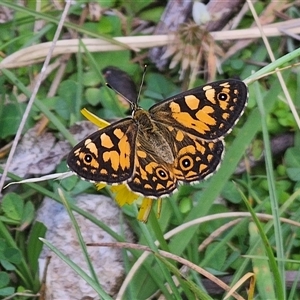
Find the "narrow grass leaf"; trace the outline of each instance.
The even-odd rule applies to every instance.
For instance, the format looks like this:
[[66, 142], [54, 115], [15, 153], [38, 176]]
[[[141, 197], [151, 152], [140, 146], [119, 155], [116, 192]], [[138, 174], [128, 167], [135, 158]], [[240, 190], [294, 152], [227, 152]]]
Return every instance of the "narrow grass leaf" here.
[[[177, 288], [173, 281], [173, 280], [169, 271], [163, 263], [156, 257], [156, 261], [163, 277], [167, 282], [176, 300], [177, 299], [181, 299], [181, 297]], [[156, 254], [158, 250], [157, 247], [154, 242], [156, 242], [155, 241], [151, 235], [147, 227], [144, 223], [140, 223], [140, 228], [147, 243], [151, 249], [152, 250], [153, 250]], [[160, 283], [160, 287], [162, 291], [167, 299], [170, 297], [164, 286], [164, 283], [162, 286]]]
[[196, 299], [206, 300], [210, 300], [214, 299], [210, 297], [207, 293], [202, 290], [192, 281], [187, 278], [182, 277], [182, 276], [179, 270], [170, 262], [159, 254], [156, 254], [156, 257], [161, 260], [166, 267], [175, 275], [180, 283], [181, 288], [182, 287], [185, 292], [188, 299], [195, 299], [190, 292], [195, 293], [193, 294], [197, 297]]
[[[83, 237], [81, 233], [80, 228], [68, 203], [61, 189], [59, 189], [58, 192], [61, 198], [63, 203], [66, 208], [74, 228], [83, 254], [90, 271], [91, 275], [93, 279], [100, 287], [102, 289], [101, 285], [100, 284], [96, 273], [94, 269], [88, 253], [87, 250]], [[104, 289], [103, 292], [105, 293]]]
[[35, 274], [38, 270], [38, 260], [43, 247], [43, 243], [39, 240], [40, 237], [44, 238], [47, 230], [46, 226], [44, 224], [37, 221], [33, 225], [31, 229], [30, 234], [27, 245], [28, 248], [27, 255], [28, 260], [29, 264], [33, 271]]
[[256, 240], [256, 244], [254, 246], [254, 242], [252, 239], [252, 242], [251, 255], [253, 255], [253, 252], [256, 251], [256, 247], [258, 247], [260, 242], [260, 240], [262, 240], [265, 250], [269, 263], [270, 268], [273, 274], [274, 282], [274, 289], [276, 292], [276, 299], [285, 299], [283, 295], [284, 295], [283, 286], [281, 280], [281, 275], [278, 268], [271, 246], [263, 228], [260, 222], [252, 208], [248, 202], [247, 198], [243, 195], [242, 196], [245, 204], [252, 217], [253, 220], [258, 230], [260, 238]]
[[69, 266], [82, 278], [96, 291], [103, 300], [112, 300], [112, 298], [104, 291], [103, 290], [100, 285], [96, 282], [83, 270], [59, 250], [46, 240], [42, 238], [39, 239], [64, 262]]
[[261, 115], [261, 119], [262, 129], [264, 144], [264, 149], [266, 164], [266, 170], [270, 197], [272, 213], [274, 217], [274, 224], [275, 238], [276, 248], [278, 263], [278, 267], [280, 274], [281, 280], [275, 277], [277, 280], [276, 284], [277, 290], [277, 296], [281, 299], [285, 299], [285, 269], [284, 262], [285, 258], [283, 244], [283, 240], [281, 228], [278, 200], [276, 189], [275, 179], [273, 167], [271, 150], [270, 145], [270, 140], [267, 126], [266, 121], [266, 115], [264, 106], [262, 100], [262, 98], [258, 84], [256, 82], [256, 90], [257, 102]]
[[[17, 5], [13, 3], [1, 0], [0, 3], [2, 5], [10, 8], [16, 11], [25, 13], [26, 15], [30, 15], [34, 17], [35, 18], [50, 22], [56, 24], [58, 24], [60, 20], [60, 16], [54, 17], [49, 14], [42, 13], [20, 5]], [[84, 27], [70, 22], [64, 22], [64, 26], [67, 28], [74, 29], [75, 31], [86, 35], [92, 37], [100, 38], [109, 42], [115, 45], [118, 45], [128, 49], [130, 48], [129, 46], [118, 41], [106, 35], [93, 32], [88, 30]], [[74, 6], [75, 7], [70, 9], [70, 13], [72, 13], [72, 10], [77, 8]]]
[[[34, 284], [34, 279], [27, 263], [25, 259], [22, 255], [21, 262], [16, 266], [20, 276], [23, 280], [23, 284], [26, 288], [30, 289]], [[18, 247], [11, 235], [4, 224], [3, 224], [0, 219], [0, 235], [6, 242], [9, 246], [18, 249]]]
[[260, 299], [280, 299], [275, 296], [273, 276], [270, 269], [269, 264], [268, 257], [267, 259], [265, 248], [261, 240], [260, 235], [255, 224], [251, 221], [249, 225], [250, 241], [250, 246], [254, 248], [252, 262], [253, 270], [255, 274], [257, 287], [259, 294]]
[[[101, 102], [103, 106], [113, 110], [116, 114], [118, 116], [123, 117], [125, 116], [124, 111], [125, 110], [121, 108], [119, 101], [116, 101], [116, 96], [115, 96], [113, 91], [107, 87], [107, 92], [108, 96], [110, 96], [105, 99], [106, 100]], [[97, 75], [100, 79], [104, 87], [106, 83], [106, 81], [104, 77], [99, 69], [99, 63], [97, 63], [92, 55], [88, 50], [85, 45], [81, 40], [80, 44], [83, 48], [85, 52], [90, 63], [92, 69]]]

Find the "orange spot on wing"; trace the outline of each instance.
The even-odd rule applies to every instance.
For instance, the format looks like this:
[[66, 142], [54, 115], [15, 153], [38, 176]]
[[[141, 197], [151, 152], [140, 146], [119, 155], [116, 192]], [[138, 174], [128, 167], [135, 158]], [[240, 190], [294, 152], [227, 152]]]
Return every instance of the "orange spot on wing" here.
[[181, 156], [187, 153], [195, 154], [196, 152], [194, 145], [189, 145], [191, 146], [187, 146], [183, 148], [178, 152], [178, 156]]
[[200, 102], [198, 98], [196, 96], [192, 95], [187, 95], [189, 96], [185, 96], [185, 102], [188, 107], [192, 110], [194, 110], [198, 109]]
[[214, 90], [211, 86], [207, 86], [210, 88], [206, 90], [205, 95], [208, 101], [209, 100], [212, 104], [216, 104], [215, 97], [215, 88]]
[[116, 171], [118, 170], [120, 163], [120, 157], [118, 152], [116, 151], [107, 151], [103, 153], [103, 160], [106, 161], [106, 162], [110, 160], [111, 164], [111, 167]]
[[157, 190], [165, 189], [165, 187], [163, 185], [159, 184], [157, 184], [156, 187]]
[[121, 139], [124, 135], [124, 133], [121, 129], [117, 128], [113, 131], [113, 132], [115, 136], [119, 139]]
[[172, 112], [172, 117], [178, 122], [184, 126], [188, 128], [192, 128], [200, 133], [204, 133], [210, 130], [209, 124], [210, 125], [215, 125], [216, 123], [215, 119], [208, 114], [210, 114], [214, 113], [214, 109], [211, 107], [207, 106], [198, 111], [196, 114], [197, 119], [194, 119], [190, 114], [186, 112], [181, 112], [180, 107], [177, 103], [172, 102], [169, 106]]
[[141, 158], [146, 158], [147, 155], [146, 152], [139, 150], [137, 150], [137, 155]]
[[127, 136], [124, 135], [119, 142], [118, 145], [120, 151], [120, 155], [119, 157], [120, 161], [120, 165], [123, 170], [130, 167], [130, 154], [131, 150], [130, 149], [130, 145], [128, 141]]
[[188, 128], [191, 128], [201, 133], [204, 133], [210, 129], [205, 123], [192, 118], [189, 113], [185, 113], [182, 112], [175, 114], [172, 115], [174, 119], [184, 126]]
[[212, 107], [206, 106], [204, 107], [196, 113], [196, 117], [204, 123], [210, 125], [214, 125], [216, 124], [216, 120], [208, 114], [212, 114], [214, 113], [214, 109]]
[[229, 104], [228, 101], [220, 101], [219, 103], [221, 108], [224, 110], [226, 110], [227, 109]]
[[177, 139], [175, 140], [181, 142], [184, 138], [184, 133], [183, 135], [182, 131], [177, 131], [176, 136], [175, 138]]
[[86, 147], [87, 149], [97, 157], [98, 157], [98, 150], [96, 146], [92, 141], [91, 143], [87, 144]]
[[110, 136], [105, 133], [104, 133], [100, 135], [101, 144], [102, 146], [109, 149], [110, 147], [111, 149], [114, 145], [110, 137]]
[[205, 153], [205, 147], [198, 142], [196, 140], [195, 143], [197, 151], [201, 152], [202, 154]]

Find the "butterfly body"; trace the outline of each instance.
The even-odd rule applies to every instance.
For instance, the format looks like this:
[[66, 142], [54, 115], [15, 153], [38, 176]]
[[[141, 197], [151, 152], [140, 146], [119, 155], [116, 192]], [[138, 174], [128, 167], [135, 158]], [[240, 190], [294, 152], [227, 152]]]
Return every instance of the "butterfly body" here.
[[175, 153], [173, 153], [172, 149], [168, 140], [169, 134], [168, 130], [159, 122], [155, 121], [149, 112], [139, 108], [133, 116], [133, 120], [138, 124], [138, 134], [137, 138], [145, 152], [145, 154], [150, 153], [157, 156], [158, 162], [164, 163], [170, 163], [170, 164], [174, 162], [174, 157]]
[[247, 86], [241, 81], [232, 79], [212, 83], [187, 91], [163, 101], [153, 106], [147, 111], [139, 107], [133, 102], [132, 117], [128, 117], [114, 123], [94, 133], [81, 142], [70, 152], [67, 162], [71, 170], [83, 178], [98, 183], [118, 184], [125, 183], [134, 192], [150, 198], [157, 198], [167, 196], [176, 190], [179, 183], [194, 183], [204, 179], [215, 172], [220, 164], [224, 150], [223, 137], [229, 133], [243, 112], [247, 99]]

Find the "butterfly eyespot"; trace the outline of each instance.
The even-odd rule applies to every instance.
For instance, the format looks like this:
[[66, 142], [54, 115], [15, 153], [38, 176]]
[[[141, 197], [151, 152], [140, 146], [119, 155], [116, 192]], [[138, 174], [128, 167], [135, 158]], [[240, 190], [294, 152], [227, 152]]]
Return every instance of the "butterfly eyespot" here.
[[93, 158], [91, 154], [86, 154], [84, 157], [84, 161], [89, 164], [90, 163], [91, 163]]
[[164, 180], [168, 178], [168, 174], [161, 168], [158, 168], [156, 171], [157, 176], [161, 179]]
[[194, 165], [193, 162], [192, 158], [188, 156], [185, 156], [181, 158], [179, 162], [180, 164], [180, 168], [181, 166], [182, 170], [186, 170], [184, 171], [191, 169], [193, 166]]
[[229, 94], [222, 92], [218, 94], [217, 97], [219, 101], [226, 101], [230, 98]]

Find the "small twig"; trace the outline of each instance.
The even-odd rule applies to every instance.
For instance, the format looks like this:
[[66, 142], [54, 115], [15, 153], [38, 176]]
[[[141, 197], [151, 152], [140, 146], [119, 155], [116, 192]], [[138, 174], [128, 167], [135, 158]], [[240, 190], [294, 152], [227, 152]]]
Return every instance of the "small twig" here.
[[200, 252], [204, 251], [205, 248], [216, 239], [224, 232], [229, 228], [235, 225], [241, 221], [243, 219], [239, 218], [237, 219], [236, 219], [226, 223], [218, 228], [218, 229], [212, 232], [201, 244], [198, 248], [199, 253]]

